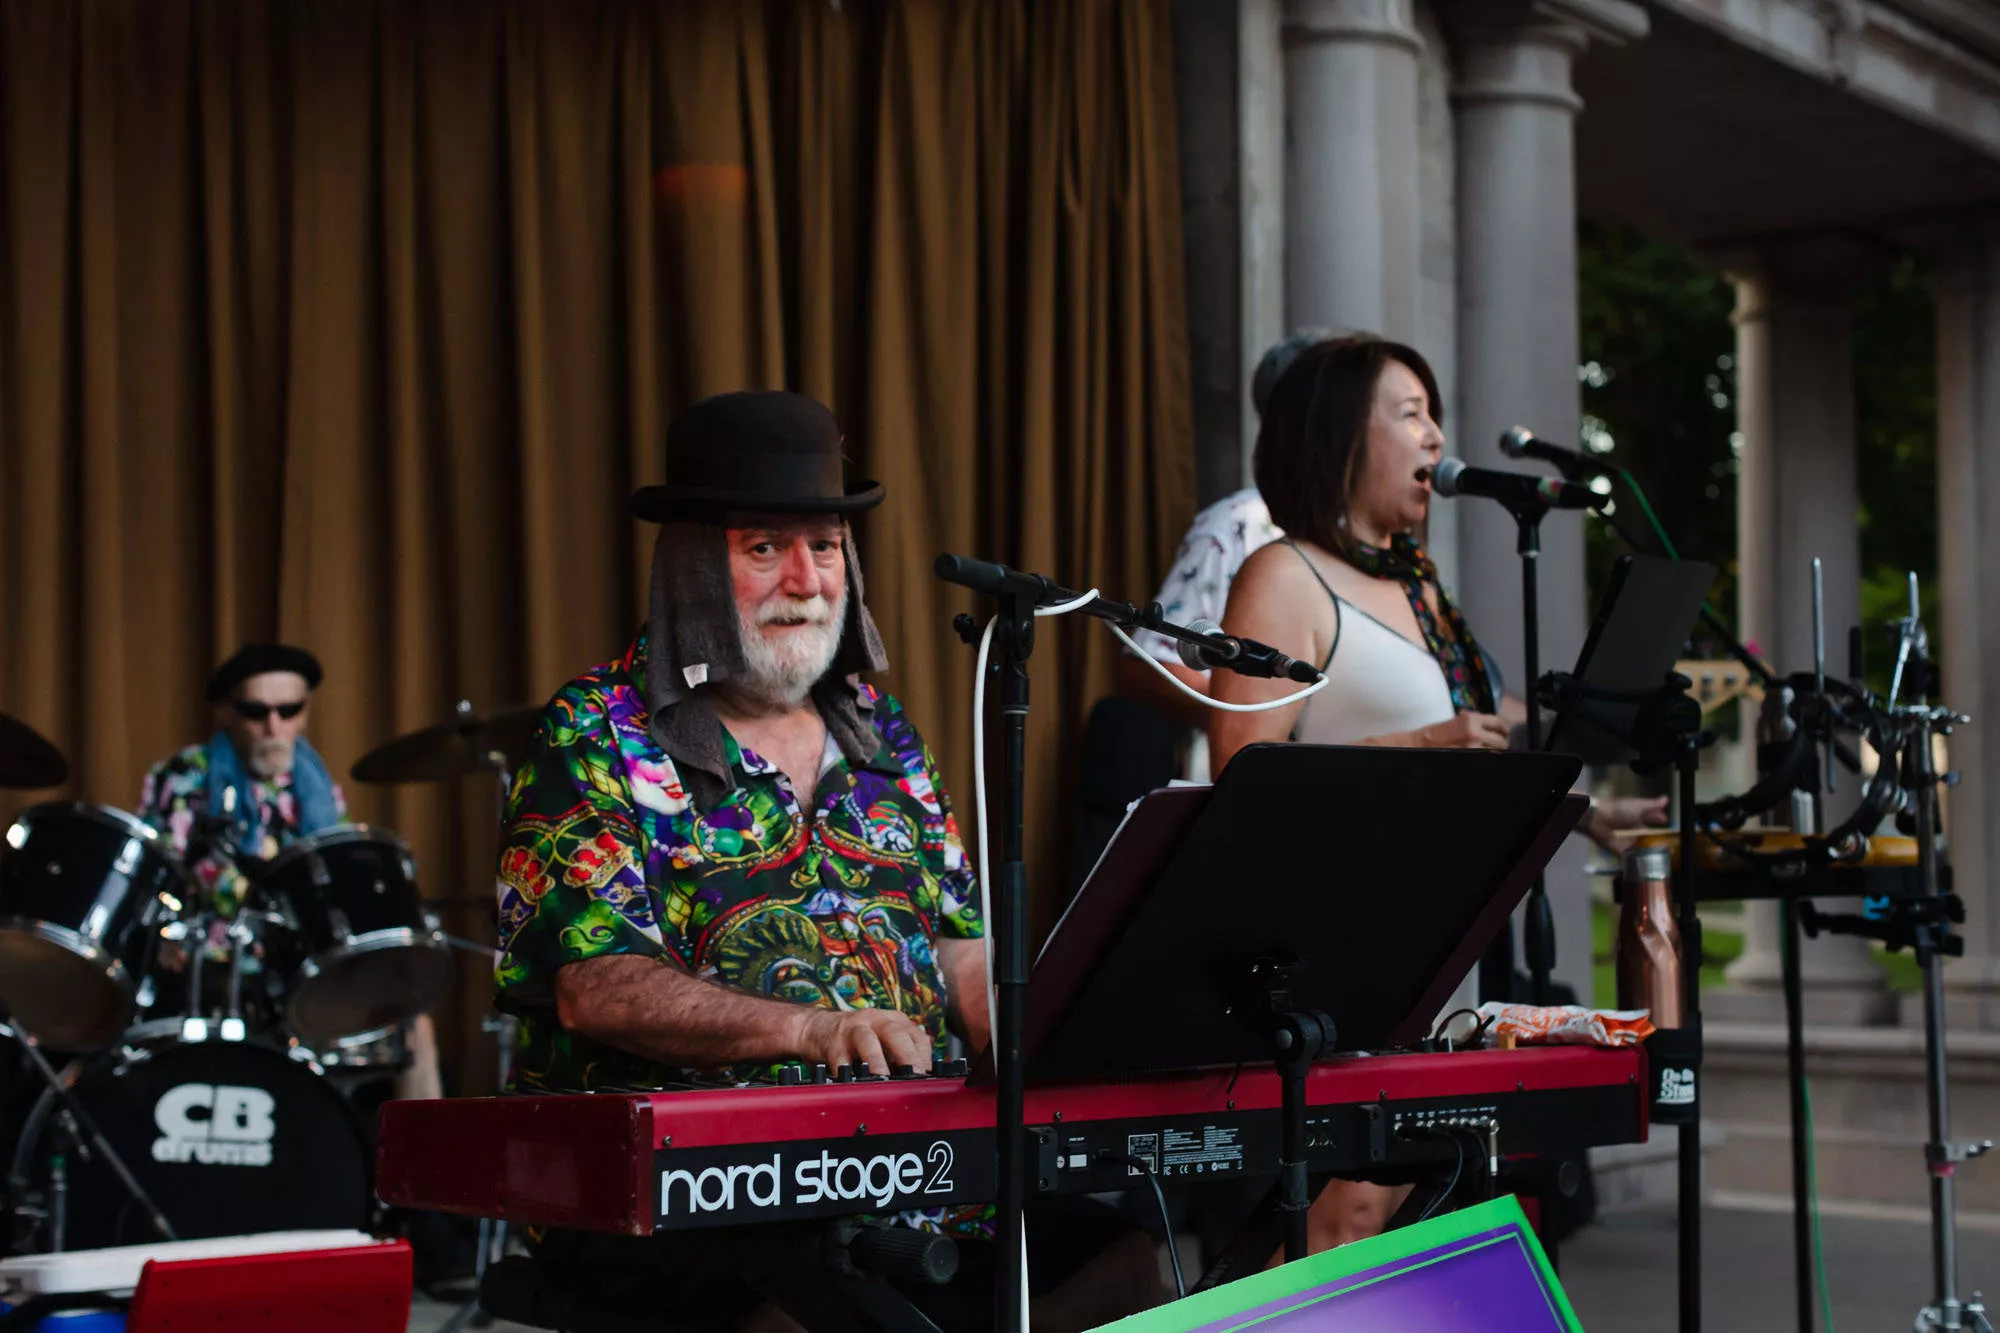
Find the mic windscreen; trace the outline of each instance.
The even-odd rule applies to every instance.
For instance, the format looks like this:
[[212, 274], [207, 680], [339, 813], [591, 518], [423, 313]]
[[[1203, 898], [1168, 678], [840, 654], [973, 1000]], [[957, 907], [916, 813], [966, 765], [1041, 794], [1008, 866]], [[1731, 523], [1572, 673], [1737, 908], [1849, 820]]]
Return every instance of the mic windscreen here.
[[1437, 494], [1448, 498], [1458, 495], [1458, 479], [1465, 466], [1462, 460], [1455, 458], [1444, 458], [1436, 465], [1432, 473], [1432, 489]]
[[[1213, 669], [1214, 664], [1207, 656], [1201, 645], [1184, 641], [1177, 641], [1177, 649], [1182, 660], [1191, 670], [1206, 671]], [[1188, 623], [1187, 628], [1200, 634], [1219, 635], [1224, 632], [1219, 624], [1208, 618], [1198, 618]]]
[[1533, 438], [1532, 432], [1526, 427], [1517, 425], [1502, 433], [1499, 440], [1499, 446], [1503, 454], [1513, 459], [1524, 459], [1527, 455], [1527, 446]]

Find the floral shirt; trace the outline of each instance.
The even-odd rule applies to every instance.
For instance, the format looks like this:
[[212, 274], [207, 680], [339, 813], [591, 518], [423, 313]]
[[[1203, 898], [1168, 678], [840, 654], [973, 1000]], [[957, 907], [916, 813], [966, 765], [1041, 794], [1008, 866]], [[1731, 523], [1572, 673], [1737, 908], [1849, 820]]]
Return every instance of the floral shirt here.
[[[185, 859], [194, 822], [207, 813], [208, 753], [205, 743], [184, 748], [151, 768], [143, 781], [138, 815], [166, 836], [176, 856]], [[301, 836], [301, 825], [290, 772], [271, 779], [253, 778], [250, 789], [259, 809], [264, 841], [257, 854], [267, 859]], [[187, 866], [207, 897], [208, 905], [224, 918], [234, 918], [242, 899], [244, 882], [238, 870], [209, 855]], [[332, 792], [339, 818], [346, 819], [346, 799], [336, 783]]]
[[943, 1053], [947, 992], [933, 944], [937, 937], [977, 938], [983, 933], [974, 881], [932, 755], [895, 698], [863, 685], [857, 698], [882, 738], [875, 755], [857, 766], [842, 757], [823, 773], [810, 810], [802, 808], [787, 777], [774, 765], [724, 735], [735, 784], [706, 815], [694, 808], [672, 761], [650, 735], [644, 695], [646, 644], [643, 632], [624, 656], [569, 683], [548, 705], [516, 777], [508, 805], [497, 884], [500, 948], [495, 982], [501, 1001], [523, 1018], [515, 1084], [531, 1089], [583, 1089], [772, 1080], [772, 1066], [697, 1071], [667, 1067], [562, 1030], [552, 1007], [552, 977], [566, 963], [608, 954], [640, 954], [735, 989], [829, 1009], [894, 1007], [924, 1025]]
[[[1184, 625], [1202, 617], [1221, 623], [1233, 578], [1251, 554], [1284, 534], [1272, 521], [1262, 495], [1254, 487], [1239, 491], [1199, 511], [1177, 551], [1171, 569], [1156, 598], [1167, 620]], [[1180, 662], [1176, 642], [1154, 631], [1141, 631], [1131, 637], [1149, 654], [1162, 662]]]

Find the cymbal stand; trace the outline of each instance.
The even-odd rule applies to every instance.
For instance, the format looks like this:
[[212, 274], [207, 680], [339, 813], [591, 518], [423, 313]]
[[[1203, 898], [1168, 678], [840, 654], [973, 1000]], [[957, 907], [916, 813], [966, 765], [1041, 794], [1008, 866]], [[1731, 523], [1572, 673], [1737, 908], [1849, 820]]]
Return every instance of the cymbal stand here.
[[94, 1152], [113, 1173], [125, 1190], [144, 1212], [153, 1228], [164, 1240], [179, 1239], [165, 1215], [153, 1201], [65, 1082], [44, 1057], [34, 1039], [15, 1020], [4, 1004], [0, 1004], [0, 1033], [12, 1038], [28, 1057], [38, 1076], [56, 1096], [81, 1155], [87, 1159]]

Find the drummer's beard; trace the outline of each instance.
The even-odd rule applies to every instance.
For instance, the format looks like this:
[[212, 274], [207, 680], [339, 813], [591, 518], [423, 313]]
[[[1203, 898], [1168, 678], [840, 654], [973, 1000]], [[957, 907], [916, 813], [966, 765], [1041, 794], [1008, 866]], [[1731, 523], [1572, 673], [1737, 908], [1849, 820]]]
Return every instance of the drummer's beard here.
[[[745, 669], [742, 676], [727, 683], [725, 692], [742, 702], [779, 712], [799, 706], [830, 668], [839, 649], [847, 612], [846, 590], [832, 603], [820, 595], [803, 599], [779, 595], [739, 614]], [[764, 633], [764, 625], [796, 625], [774, 637]]]
[[253, 775], [260, 779], [271, 780], [290, 773], [295, 762], [295, 741], [277, 738], [253, 742], [246, 759], [247, 765]]

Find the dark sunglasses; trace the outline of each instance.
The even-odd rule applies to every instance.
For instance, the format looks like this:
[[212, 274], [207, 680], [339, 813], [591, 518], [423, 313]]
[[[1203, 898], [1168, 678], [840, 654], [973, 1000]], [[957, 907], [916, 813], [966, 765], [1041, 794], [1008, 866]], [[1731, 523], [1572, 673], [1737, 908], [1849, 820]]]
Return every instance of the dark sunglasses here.
[[231, 709], [240, 717], [250, 722], [264, 722], [274, 713], [280, 718], [288, 720], [297, 717], [307, 706], [306, 699], [277, 704], [268, 704], [251, 700], [233, 699], [229, 701]]

